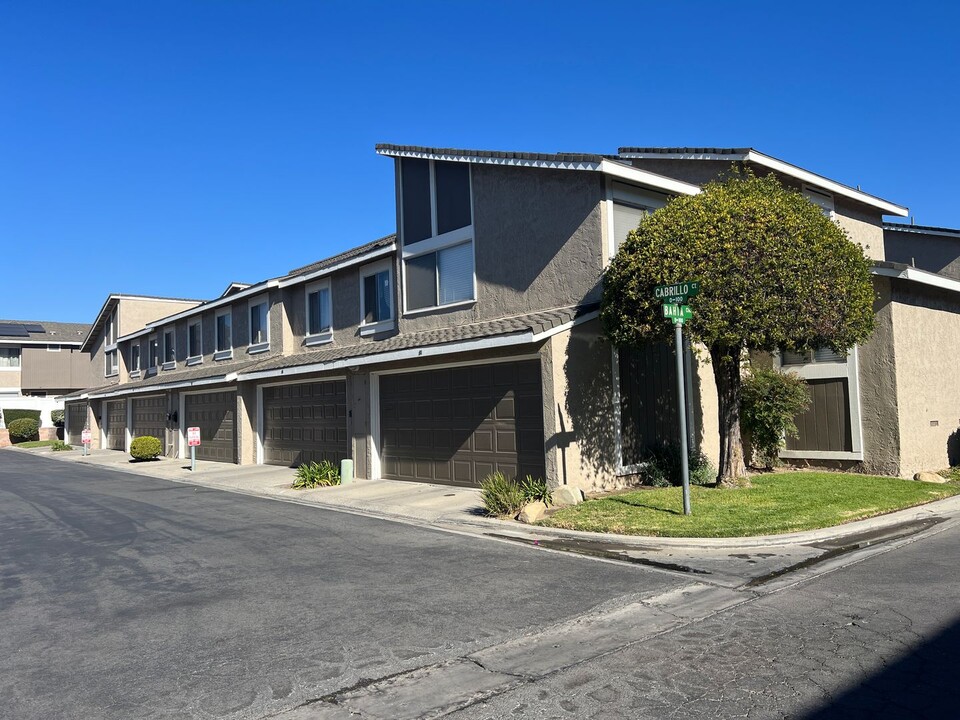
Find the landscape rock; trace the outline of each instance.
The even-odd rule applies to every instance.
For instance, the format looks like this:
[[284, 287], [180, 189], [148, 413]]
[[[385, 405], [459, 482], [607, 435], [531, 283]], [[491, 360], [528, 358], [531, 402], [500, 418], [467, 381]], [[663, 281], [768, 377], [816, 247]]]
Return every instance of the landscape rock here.
[[551, 491], [551, 505], [558, 507], [564, 507], [576, 505], [583, 501], [583, 494], [582, 490], [576, 487], [568, 485], [563, 485]]
[[937, 473], [924, 471], [915, 474], [912, 478], [916, 481], [928, 482], [942, 484], [947, 482], [947, 479]]
[[525, 505], [516, 518], [521, 522], [531, 524], [536, 522], [543, 518], [546, 512], [546, 506], [542, 501], [537, 501]]

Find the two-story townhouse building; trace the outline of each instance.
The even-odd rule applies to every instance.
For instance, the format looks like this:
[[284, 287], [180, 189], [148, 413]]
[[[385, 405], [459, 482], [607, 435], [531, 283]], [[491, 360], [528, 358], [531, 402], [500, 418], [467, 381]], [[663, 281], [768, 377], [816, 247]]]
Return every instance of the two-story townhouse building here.
[[[89, 356], [80, 349], [90, 326], [86, 324], [45, 321], [0, 320], [0, 431], [6, 426], [2, 410], [9, 409], [39, 411], [43, 439], [51, 439], [57, 434], [51, 416], [52, 410], [63, 409], [63, 403], [55, 398], [65, 393], [88, 386], [95, 380], [90, 371]], [[0, 442], [6, 442], [5, 433], [0, 433]]]
[[[233, 282], [218, 299], [186, 306], [123, 331], [116, 339], [120, 381], [70, 397], [67, 405], [99, 430], [105, 447], [127, 449], [132, 438], [146, 433], [162, 438], [168, 456], [186, 457], [185, 428], [201, 427], [199, 459], [292, 466], [312, 460], [353, 458], [357, 477], [402, 479], [473, 486], [493, 470], [593, 488], [613, 487], [635, 472], [646, 447], [676, 439], [675, 379], [668, 345], [618, 351], [603, 339], [597, 315], [603, 269], [640, 217], [677, 195], [698, 193], [702, 184], [737, 161], [779, 176], [829, 212], [878, 262], [878, 279], [884, 251], [883, 215], [906, 215], [905, 208], [753, 151], [715, 151], [716, 157], [686, 157], [688, 153], [623, 149], [620, 155], [536, 154], [379, 145], [376, 152], [395, 161], [397, 233], [251, 286]], [[880, 329], [874, 340], [845, 357], [774, 358], [806, 375], [814, 388], [814, 407], [786, 455], [801, 461], [855, 464], [893, 472], [906, 472], [898, 449], [896, 458], [881, 443], [896, 423], [888, 415], [889, 368], [884, 367], [891, 338]], [[688, 352], [697, 445], [715, 461], [718, 451], [716, 398], [712, 373], [703, 356]]]

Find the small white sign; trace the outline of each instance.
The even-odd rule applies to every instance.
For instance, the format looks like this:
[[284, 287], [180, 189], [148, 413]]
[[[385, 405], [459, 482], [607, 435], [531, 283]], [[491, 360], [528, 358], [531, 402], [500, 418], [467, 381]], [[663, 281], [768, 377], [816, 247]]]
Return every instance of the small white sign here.
[[197, 446], [201, 445], [200, 431], [200, 427], [188, 427], [187, 432], [188, 446]]
[[81, 442], [86, 445], [91, 444], [92, 440], [92, 435], [90, 429], [83, 429], [81, 433]]

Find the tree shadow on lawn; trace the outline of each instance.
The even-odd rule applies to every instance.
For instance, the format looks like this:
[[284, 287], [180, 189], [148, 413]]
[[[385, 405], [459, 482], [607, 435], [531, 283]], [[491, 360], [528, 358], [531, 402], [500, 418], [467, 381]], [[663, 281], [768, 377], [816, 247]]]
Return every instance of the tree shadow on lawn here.
[[606, 498], [607, 500], [636, 508], [655, 511], [675, 515], [682, 515], [683, 513], [674, 509], [664, 508], [638, 501], [628, 499], [622, 496], [612, 496]]

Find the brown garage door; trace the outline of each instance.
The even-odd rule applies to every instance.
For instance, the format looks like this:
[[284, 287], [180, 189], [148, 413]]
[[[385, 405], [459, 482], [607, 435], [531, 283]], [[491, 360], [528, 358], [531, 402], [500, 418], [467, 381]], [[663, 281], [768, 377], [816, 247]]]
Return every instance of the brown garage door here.
[[165, 396], [152, 396], [154, 397], [136, 398], [132, 400], [132, 437], [152, 436], [160, 440], [163, 447], [166, 448], [166, 424], [167, 402]]
[[126, 429], [126, 401], [123, 400], [107, 402], [107, 449], [118, 450], [122, 451], [126, 449], [125, 445]]
[[387, 478], [469, 486], [475, 486], [489, 474], [497, 470], [510, 477], [544, 477], [543, 415], [539, 360], [434, 370], [381, 376], [380, 383], [382, 449], [382, 475]]
[[264, 428], [263, 433], [264, 462], [268, 464], [295, 467], [301, 464], [326, 459], [337, 464], [351, 455], [347, 431], [346, 384], [344, 380], [327, 381], [264, 387], [262, 391]]
[[201, 445], [197, 447], [196, 458], [205, 460], [236, 463], [236, 434], [235, 430], [236, 392], [224, 391], [185, 396], [185, 417], [182, 424], [184, 428], [200, 427]]
[[66, 405], [67, 425], [68, 434], [67, 438], [67, 442], [72, 445], [80, 445], [82, 440], [81, 433], [86, 426], [87, 422], [87, 405], [84, 401], [80, 403], [70, 403]]

